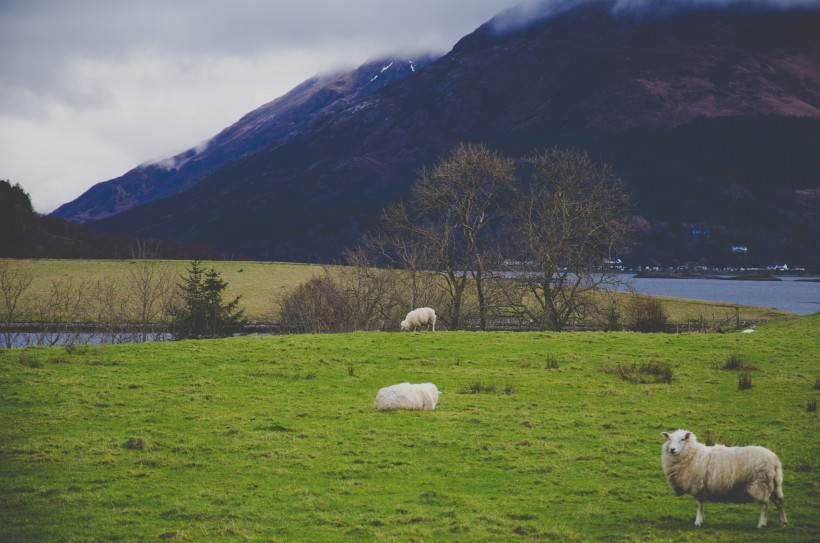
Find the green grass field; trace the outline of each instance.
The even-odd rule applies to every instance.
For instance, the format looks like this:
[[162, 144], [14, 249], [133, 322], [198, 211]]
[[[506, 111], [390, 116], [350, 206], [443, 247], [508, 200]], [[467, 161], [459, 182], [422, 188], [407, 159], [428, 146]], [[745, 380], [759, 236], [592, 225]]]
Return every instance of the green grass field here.
[[[207, 261], [202, 264], [208, 269], [214, 268], [228, 284], [224, 297], [227, 301], [241, 294], [240, 306], [245, 308], [245, 315], [249, 320], [257, 322], [269, 322], [275, 318], [276, 300], [300, 284], [325, 272], [322, 266], [309, 264], [233, 261]], [[75, 286], [82, 281], [93, 284], [110, 278], [126, 286], [135, 261], [127, 260], [0, 259], [0, 265], [7, 265], [14, 270], [29, 270], [34, 280], [27, 295], [44, 295], [52, 281], [71, 280]], [[661, 297], [664, 307], [668, 314], [670, 323], [684, 323], [701, 320], [719, 323], [734, 315], [736, 306], [703, 301]], [[741, 319], [745, 321], [773, 320], [790, 316], [787, 312], [765, 307], [741, 306]], [[155, 261], [162, 267], [168, 270], [178, 282], [185, 274], [189, 261]]]
[[[815, 542], [820, 540], [819, 416], [808, 405], [820, 392], [820, 314], [761, 325], [754, 334], [516, 333], [368, 333], [237, 338], [170, 343], [0, 351], [0, 542], [83, 541], [560, 541]], [[788, 527], [780, 528], [772, 507], [768, 529], [756, 530], [757, 505], [707, 504], [705, 526], [694, 528], [695, 504], [691, 497], [674, 497], [660, 469], [661, 431], [681, 427], [718, 442], [764, 445], [777, 452], [784, 464]], [[436, 411], [375, 413], [371, 404], [379, 387], [403, 381], [435, 383], [444, 391]], [[619, 379], [616, 368], [649, 362], [670, 365], [674, 376], [670, 384], [636, 384]], [[747, 366], [753, 387], [739, 391], [740, 372], [721, 368], [733, 355]]]

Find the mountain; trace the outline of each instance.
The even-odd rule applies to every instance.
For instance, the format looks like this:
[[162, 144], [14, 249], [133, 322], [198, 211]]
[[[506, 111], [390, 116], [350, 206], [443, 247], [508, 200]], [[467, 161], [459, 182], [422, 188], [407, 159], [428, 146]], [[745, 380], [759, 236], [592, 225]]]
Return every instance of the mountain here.
[[221, 167], [186, 190], [89, 224], [97, 230], [196, 242], [256, 259], [315, 261], [333, 259], [371, 226], [385, 204], [406, 194], [420, 167], [431, 164], [459, 141], [482, 141], [516, 158], [551, 145], [576, 146], [612, 163], [633, 192], [640, 235], [636, 259], [692, 260], [726, 258], [730, 244], [745, 244], [754, 259], [783, 259], [818, 266], [820, 160], [820, 9], [693, 8], [661, 12], [618, 8], [630, 2], [594, 1], [562, 4], [568, 9], [512, 25], [510, 13], [497, 17], [458, 42], [450, 53], [429, 65], [343, 107], [317, 117], [281, 139]]
[[170, 158], [138, 166], [120, 177], [97, 184], [76, 199], [59, 207], [51, 214], [79, 223], [98, 220], [113, 216], [140, 205], [185, 191], [209, 176], [224, 165], [252, 154], [273, 143], [281, 142], [319, 118], [346, 109], [366, 96], [432, 62], [435, 57], [423, 56], [415, 59], [389, 58], [370, 61], [352, 71], [343, 71], [318, 75], [304, 82], [283, 96], [256, 109], [208, 141]]

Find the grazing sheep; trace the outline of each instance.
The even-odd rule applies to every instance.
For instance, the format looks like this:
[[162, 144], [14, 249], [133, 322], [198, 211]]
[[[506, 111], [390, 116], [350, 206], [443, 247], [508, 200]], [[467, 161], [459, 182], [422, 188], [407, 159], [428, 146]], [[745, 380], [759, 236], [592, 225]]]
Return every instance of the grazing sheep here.
[[756, 331], [753, 329], [745, 329], [741, 332], [745, 334], [748, 333], [752, 333]]
[[778, 458], [772, 451], [760, 446], [728, 447], [722, 445], [708, 446], [698, 443], [695, 434], [685, 430], [678, 430], [670, 434], [662, 432], [666, 440], [662, 448], [662, 463], [663, 471], [670, 485], [677, 495], [691, 494], [697, 502], [696, 526], [702, 525], [704, 519], [703, 506], [704, 501], [743, 503], [760, 502], [759, 529], [766, 526], [766, 515], [770, 498], [775, 504], [779, 513], [781, 524], [785, 525], [787, 521], [783, 505], [782, 478], [782, 467]]
[[432, 383], [412, 384], [405, 382], [383, 388], [378, 391], [374, 403], [374, 409], [378, 411], [399, 409], [408, 410], [434, 410], [436, 406], [440, 393], [436, 386]]
[[423, 307], [410, 311], [400, 325], [402, 331], [416, 331], [416, 329], [423, 325], [432, 326], [432, 331], [435, 331], [436, 317], [435, 311], [431, 308], [427, 307]]

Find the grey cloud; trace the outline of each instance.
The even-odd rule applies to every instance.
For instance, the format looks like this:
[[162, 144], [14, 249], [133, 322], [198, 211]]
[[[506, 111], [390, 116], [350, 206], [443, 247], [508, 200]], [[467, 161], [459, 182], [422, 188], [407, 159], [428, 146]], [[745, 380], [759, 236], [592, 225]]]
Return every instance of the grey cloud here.
[[528, 0], [498, 15], [492, 22], [493, 30], [500, 33], [508, 32], [526, 25], [532, 21], [541, 20], [559, 14], [586, 3], [609, 3], [613, 13], [626, 14], [649, 14], [662, 15], [687, 9], [700, 8], [716, 9], [738, 7], [747, 7], [765, 9], [786, 9], [812, 7], [820, 7], [820, 0]]
[[460, 37], [504, 7], [514, 4], [515, 0], [417, 0], [412, 3], [401, 0], [301, 0], [297, 2], [253, 0], [224, 1], [142, 0], [138, 2], [110, 0], [32, 0], [0, 3], [0, 51], [0, 107], [7, 111], [50, 95], [78, 105], [105, 98], [73, 80], [70, 71], [76, 59], [116, 59], [135, 51], [152, 50], [161, 54], [197, 56], [222, 55], [242, 57], [277, 48], [339, 48], [346, 44], [367, 43], [376, 49], [372, 54], [431, 51], [444, 52]]

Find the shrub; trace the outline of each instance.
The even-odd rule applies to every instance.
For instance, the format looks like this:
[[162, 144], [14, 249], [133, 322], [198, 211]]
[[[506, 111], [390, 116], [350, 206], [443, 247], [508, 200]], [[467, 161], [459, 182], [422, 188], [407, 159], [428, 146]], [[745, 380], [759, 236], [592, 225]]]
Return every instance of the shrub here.
[[648, 333], [653, 332], [661, 332], [665, 330], [668, 316], [661, 302], [657, 298], [646, 296], [636, 295], [626, 307], [626, 321], [629, 329], [633, 331]]
[[328, 274], [319, 277], [315, 277], [300, 285], [279, 301], [279, 313], [280, 321], [292, 331], [298, 333], [323, 333], [352, 331], [352, 310], [343, 290], [336, 280]]

